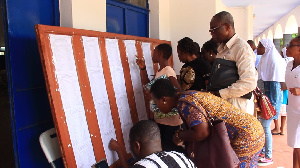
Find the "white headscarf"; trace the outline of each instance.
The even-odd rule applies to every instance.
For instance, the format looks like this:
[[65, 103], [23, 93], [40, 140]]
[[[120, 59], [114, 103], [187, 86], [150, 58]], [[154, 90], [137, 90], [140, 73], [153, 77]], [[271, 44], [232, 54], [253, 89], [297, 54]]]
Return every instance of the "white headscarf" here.
[[287, 64], [288, 62], [293, 60], [293, 57], [287, 57], [286, 52], [287, 48], [286, 50], [286, 47], [285, 47], [282, 49], [283, 57], [285, 60]]
[[264, 81], [269, 81], [284, 82], [285, 80], [285, 75], [286, 65], [285, 61], [278, 52], [275, 47], [273, 43], [270, 39], [263, 39], [259, 42], [265, 47], [265, 52], [262, 56], [258, 66], [258, 70], [259, 78], [263, 80]]

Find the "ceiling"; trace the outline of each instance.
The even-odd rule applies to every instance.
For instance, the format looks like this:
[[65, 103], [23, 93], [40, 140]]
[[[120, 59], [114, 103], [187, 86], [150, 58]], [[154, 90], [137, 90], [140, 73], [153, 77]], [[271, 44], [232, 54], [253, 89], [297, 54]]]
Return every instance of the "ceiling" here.
[[300, 0], [223, 0], [223, 2], [226, 6], [231, 7], [252, 6], [254, 7], [254, 11], [253, 11], [255, 16], [253, 26], [253, 36], [255, 37], [262, 33], [264, 31], [271, 26], [277, 21], [288, 13], [295, 8], [300, 5]]

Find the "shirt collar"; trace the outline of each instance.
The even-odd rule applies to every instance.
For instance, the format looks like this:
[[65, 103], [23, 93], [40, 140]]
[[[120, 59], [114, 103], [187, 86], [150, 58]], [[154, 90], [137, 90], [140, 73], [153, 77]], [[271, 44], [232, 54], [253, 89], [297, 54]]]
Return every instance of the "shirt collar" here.
[[223, 43], [219, 46], [218, 51], [219, 52], [225, 50], [226, 48], [230, 49], [233, 45], [238, 37], [237, 33], [235, 33], [234, 36], [230, 37], [232, 38], [226, 43]]

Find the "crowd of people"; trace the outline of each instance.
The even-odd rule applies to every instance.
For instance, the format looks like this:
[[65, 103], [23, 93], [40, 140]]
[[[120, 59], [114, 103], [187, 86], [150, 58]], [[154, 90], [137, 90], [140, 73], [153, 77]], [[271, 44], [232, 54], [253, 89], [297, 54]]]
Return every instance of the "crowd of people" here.
[[[147, 74], [145, 62], [142, 58], [137, 58], [136, 62], [141, 71], [142, 82], [150, 101], [150, 110], [155, 114], [153, 119], [139, 121], [130, 129], [130, 143], [131, 151], [136, 160], [132, 167], [202, 167], [200, 162], [193, 162], [196, 158], [188, 153], [185, 148], [187, 144], [202, 141], [208, 138], [211, 132], [208, 120], [208, 115], [216, 120], [222, 120], [225, 124], [231, 146], [239, 160], [237, 167], [244, 168], [254, 168], [258, 166], [265, 166], [273, 164], [272, 153], [272, 135], [283, 135], [286, 119], [287, 123], [288, 146], [294, 148], [293, 159], [294, 168], [299, 168], [300, 164], [300, 105], [300, 50], [300, 36], [295, 38], [284, 48], [281, 56], [270, 39], [260, 39], [258, 46], [251, 40], [246, 41], [240, 38], [235, 31], [233, 16], [229, 13], [223, 10], [212, 17], [209, 31], [212, 37], [200, 48], [198, 43], [187, 37], [178, 41], [177, 50], [179, 60], [184, 63], [177, 77], [175, 70], [168, 64], [168, 60], [172, 54], [172, 47], [168, 44], [160, 44], [154, 49], [152, 58], [153, 62], [159, 64], [159, 70], [150, 81]], [[215, 59], [224, 59], [235, 63], [239, 78], [227, 87], [215, 91], [211, 91], [207, 89]], [[276, 111], [276, 115], [267, 120], [255, 114], [253, 90], [258, 86], [270, 100]], [[122, 166], [129, 167], [119, 143], [112, 139], [110, 143], [110, 148], [118, 153]], [[271, 130], [271, 121], [275, 122], [275, 128]], [[281, 115], [281, 127], [277, 120]]]

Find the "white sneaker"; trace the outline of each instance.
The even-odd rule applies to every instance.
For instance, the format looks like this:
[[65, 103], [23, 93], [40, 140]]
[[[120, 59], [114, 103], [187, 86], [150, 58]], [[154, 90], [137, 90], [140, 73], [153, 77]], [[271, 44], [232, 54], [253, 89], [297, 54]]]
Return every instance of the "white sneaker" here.
[[273, 164], [273, 160], [270, 158], [261, 158], [263, 159], [259, 160], [257, 165], [260, 166], [267, 166]]

